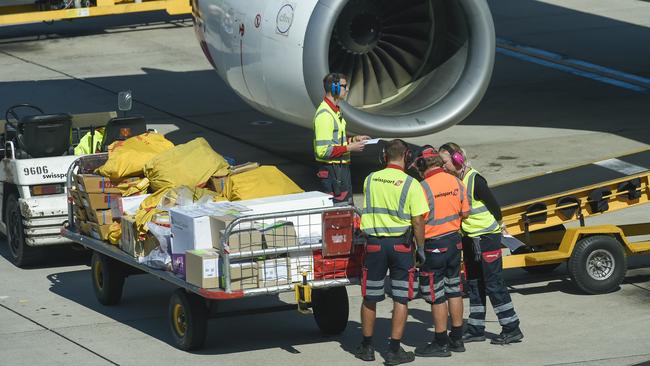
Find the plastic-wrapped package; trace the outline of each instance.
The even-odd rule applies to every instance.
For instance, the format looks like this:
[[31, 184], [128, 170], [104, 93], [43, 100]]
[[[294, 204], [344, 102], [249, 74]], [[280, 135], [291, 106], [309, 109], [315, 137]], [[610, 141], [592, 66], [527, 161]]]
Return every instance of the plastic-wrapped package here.
[[186, 206], [194, 204], [194, 193], [189, 187], [185, 186], [180, 186], [168, 190], [164, 194], [156, 208], [160, 210], [164, 210], [166, 211], [173, 207], [180, 206]]
[[160, 244], [161, 250], [165, 252], [169, 252], [170, 246], [171, 232], [171, 228], [167, 226], [163, 226], [156, 224], [150, 221], [147, 225], [150, 233], [153, 234]]
[[171, 264], [171, 258], [169, 254], [159, 246], [150, 252], [147, 256], [143, 257], [138, 257], [138, 262], [147, 266], [151, 268], [162, 269], [168, 271], [172, 271]]

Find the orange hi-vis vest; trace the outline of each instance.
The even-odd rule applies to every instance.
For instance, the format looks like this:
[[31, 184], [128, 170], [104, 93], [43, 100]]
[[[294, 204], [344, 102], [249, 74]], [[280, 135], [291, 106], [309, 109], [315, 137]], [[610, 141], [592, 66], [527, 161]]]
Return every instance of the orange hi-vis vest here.
[[425, 239], [435, 238], [453, 232], [459, 231], [462, 219], [461, 213], [470, 212], [470, 208], [467, 195], [467, 191], [462, 181], [450, 174], [444, 172], [441, 167], [427, 174], [421, 184], [425, 193], [429, 208], [429, 212], [424, 216], [425, 220]]

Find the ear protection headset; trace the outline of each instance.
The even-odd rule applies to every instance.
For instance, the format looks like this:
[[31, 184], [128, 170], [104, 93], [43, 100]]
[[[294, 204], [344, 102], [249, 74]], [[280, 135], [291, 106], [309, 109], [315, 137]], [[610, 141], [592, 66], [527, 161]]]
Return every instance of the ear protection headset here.
[[331, 95], [334, 97], [338, 97], [340, 94], [341, 90], [340, 79], [338, 74], [333, 74], [333, 78], [331, 86]]
[[422, 149], [416, 158], [414, 164], [418, 170], [418, 171], [422, 172], [426, 170], [426, 163], [425, 158], [433, 158], [439, 156], [438, 152], [433, 146], [429, 145], [423, 145]]
[[465, 162], [465, 159], [461, 152], [457, 151], [453, 149], [447, 144], [444, 145], [439, 148], [443, 149], [450, 153], [451, 157], [452, 164], [458, 169], [460, 169], [464, 166]]
[[[404, 160], [405, 164], [405, 170], [409, 168], [412, 164], [413, 156], [412, 152], [406, 142], [400, 139], [396, 139], [404, 146], [405, 150], [405, 156]], [[382, 148], [381, 154], [379, 158], [380, 164], [383, 166], [387, 165], [388, 161], [387, 160], [387, 153], [386, 144], [384, 144]]]

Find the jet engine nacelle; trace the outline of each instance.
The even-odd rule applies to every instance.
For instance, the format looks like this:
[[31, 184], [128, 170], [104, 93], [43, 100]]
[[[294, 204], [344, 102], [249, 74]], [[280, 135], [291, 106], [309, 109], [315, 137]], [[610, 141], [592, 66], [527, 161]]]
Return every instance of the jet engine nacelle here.
[[322, 80], [327, 73], [334, 71], [348, 75], [350, 88], [347, 99], [342, 108], [350, 130], [375, 136], [414, 136], [436, 132], [460, 122], [477, 106], [489, 84], [494, 61], [495, 39], [493, 22], [486, 0], [193, 0], [195, 29], [204, 52], [223, 80], [250, 105], [262, 112], [279, 119], [310, 127], [315, 108], [322, 100], [324, 94]]

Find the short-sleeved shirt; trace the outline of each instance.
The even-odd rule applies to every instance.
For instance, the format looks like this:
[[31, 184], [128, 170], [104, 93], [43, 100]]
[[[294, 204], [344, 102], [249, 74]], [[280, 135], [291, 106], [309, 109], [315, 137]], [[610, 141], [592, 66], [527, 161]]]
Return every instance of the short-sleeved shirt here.
[[369, 235], [381, 237], [392, 237], [404, 235], [411, 226], [411, 218], [425, 214], [429, 210], [424, 192], [418, 181], [408, 175], [398, 166], [389, 165], [386, 169], [371, 173], [364, 181], [364, 207], [361, 219], [361, 229]]

